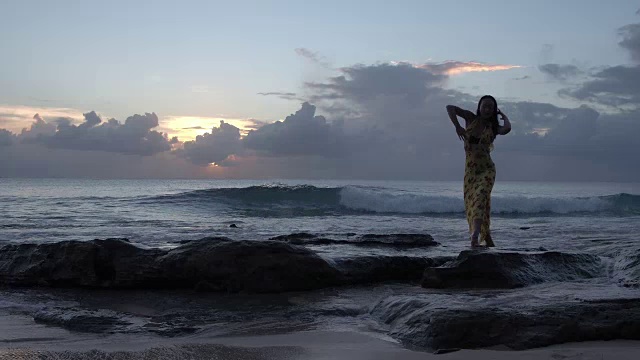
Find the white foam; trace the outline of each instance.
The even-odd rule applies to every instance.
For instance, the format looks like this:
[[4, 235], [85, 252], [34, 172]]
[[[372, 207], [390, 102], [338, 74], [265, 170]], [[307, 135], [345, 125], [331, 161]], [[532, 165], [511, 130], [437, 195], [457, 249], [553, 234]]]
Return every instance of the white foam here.
[[[434, 195], [426, 195], [411, 193], [403, 193], [356, 187], [344, 187], [340, 193], [340, 204], [350, 209], [386, 213], [405, 213], [409, 214], [430, 213], [464, 213], [464, 203], [462, 195], [458, 196]], [[585, 198], [563, 198], [541, 197], [507, 196], [492, 195], [492, 213], [556, 213], [563, 214], [577, 212], [598, 212], [613, 209], [613, 204], [597, 197]]]

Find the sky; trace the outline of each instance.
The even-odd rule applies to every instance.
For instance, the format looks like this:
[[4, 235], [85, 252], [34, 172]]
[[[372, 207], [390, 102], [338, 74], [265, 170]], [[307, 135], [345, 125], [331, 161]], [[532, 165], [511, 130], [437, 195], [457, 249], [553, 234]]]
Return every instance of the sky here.
[[449, 103], [474, 111], [480, 95], [493, 94], [512, 123], [512, 133], [496, 138], [493, 154], [500, 180], [537, 181], [640, 181], [640, 160], [635, 156], [640, 128], [640, 1], [463, 1], [233, 1], [2, 1], [0, 76], [0, 177], [161, 178], [215, 178], [461, 180], [464, 169], [464, 150], [444, 109]]

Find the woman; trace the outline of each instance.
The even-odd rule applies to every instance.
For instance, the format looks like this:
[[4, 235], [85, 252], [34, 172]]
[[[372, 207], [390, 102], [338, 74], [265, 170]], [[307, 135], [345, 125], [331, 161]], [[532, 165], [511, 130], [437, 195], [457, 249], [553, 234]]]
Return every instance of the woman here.
[[[449, 116], [456, 129], [459, 138], [464, 141], [464, 147], [466, 156], [464, 182], [464, 196], [465, 210], [471, 236], [471, 247], [481, 246], [481, 242], [488, 247], [494, 246], [490, 233], [490, 198], [496, 175], [495, 165], [491, 158], [490, 153], [493, 149], [493, 142], [497, 135], [505, 135], [511, 131], [511, 125], [507, 116], [498, 109], [496, 100], [492, 96], [486, 95], [479, 100], [476, 113], [451, 105], [446, 106]], [[457, 116], [465, 119], [465, 127], [460, 126]], [[498, 123], [498, 114], [503, 121], [503, 126]]]

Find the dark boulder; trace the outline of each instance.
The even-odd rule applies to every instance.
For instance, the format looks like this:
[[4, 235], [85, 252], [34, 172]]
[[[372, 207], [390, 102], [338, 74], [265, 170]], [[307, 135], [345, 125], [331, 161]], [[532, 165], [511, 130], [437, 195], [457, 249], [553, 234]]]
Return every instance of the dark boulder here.
[[586, 254], [575, 254], [555, 252], [529, 253], [505, 252], [498, 252], [490, 250], [464, 251], [455, 260], [438, 267], [429, 267], [425, 269], [422, 281], [422, 286], [428, 288], [516, 288], [549, 281], [567, 281], [592, 278], [602, 275], [604, 271], [604, 267], [599, 257]]
[[167, 253], [157, 259], [157, 264], [162, 270], [167, 282], [176, 286], [194, 287], [200, 290], [207, 290], [233, 292], [278, 292], [315, 289], [339, 284], [343, 281], [341, 273], [313, 252], [305, 248], [274, 241], [213, 241], [204, 239], [188, 243]]
[[194, 288], [200, 290], [236, 292], [276, 292], [315, 289], [343, 283], [343, 277], [340, 272], [312, 251], [303, 247], [272, 241], [234, 241], [224, 238], [205, 238], [187, 243], [171, 250], [143, 249], [121, 239], [94, 240], [85, 242], [65, 241], [56, 243], [8, 245], [0, 248], [0, 284], [22, 286], [77, 287], [100, 288]]
[[622, 339], [640, 340], [640, 299], [629, 299], [586, 301], [575, 301], [535, 305], [524, 303], [517, 307], [473, 306], [445, 308], [435, 305], [432, 300], [406, 297], [386, 299], [374, 307], [372, 314], [390, 326], [390, 334], [407, 344], [434, 350], [439, 349], [462, 348], [470, 349], [503, 345], [519, 350], [570, 342]]

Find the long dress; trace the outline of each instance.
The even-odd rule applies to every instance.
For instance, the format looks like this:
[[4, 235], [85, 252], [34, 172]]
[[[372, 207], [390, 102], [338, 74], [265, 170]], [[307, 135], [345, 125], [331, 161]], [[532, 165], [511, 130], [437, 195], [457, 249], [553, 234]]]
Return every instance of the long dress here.
[[480, 244], [491, 247], [495, 246], [491, 237], [490, 230], [491, 193], [495, 182], [496, 174], [496, 170], [495, 165], [491, 158], [490, 153], [493, 148], [493, 141], [495, 137], [491, 126], [478, 117], [470, 118], [466, 128], [465, 151], [464, 199], [466, 215], [469, 227], [469, 232], [473, 233], [473, 219], [482, 218], [482, 223], [479, 240]]

